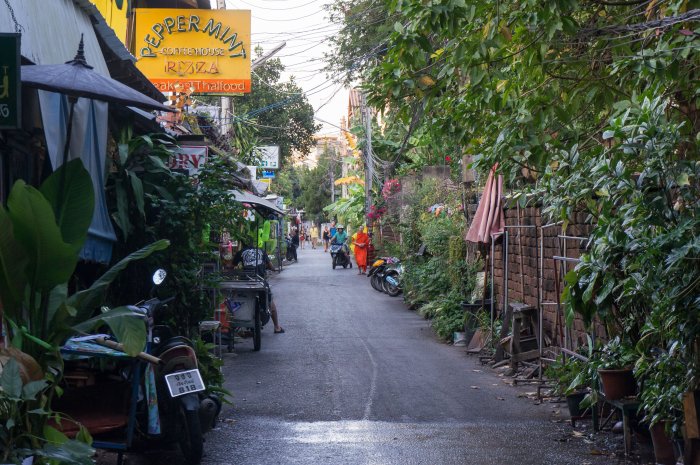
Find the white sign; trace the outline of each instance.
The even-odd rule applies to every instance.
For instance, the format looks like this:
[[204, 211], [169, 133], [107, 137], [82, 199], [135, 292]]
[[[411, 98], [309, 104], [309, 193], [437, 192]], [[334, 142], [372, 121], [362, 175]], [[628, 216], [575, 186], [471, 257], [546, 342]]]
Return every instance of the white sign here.
[[204, 146], [182, 146], [175, 149], [167, 164], [170, 169], [177, 170], [186, 170], [190, 176], [198, 174], [208, 157], [208, 147]]
[[171, 397], [175, 397], [189, 393], [203, 391], [205, 387], [198, 369], [193, 369], [191, 370], [178, 372], [166, 375], [165, 377], [166, 383], [169, 389]]
[[264, 169], [279, 169], [279, 146], [264, 146], [260, 147], [256, 147], [261, 157], [261, 161], [259, 166]]

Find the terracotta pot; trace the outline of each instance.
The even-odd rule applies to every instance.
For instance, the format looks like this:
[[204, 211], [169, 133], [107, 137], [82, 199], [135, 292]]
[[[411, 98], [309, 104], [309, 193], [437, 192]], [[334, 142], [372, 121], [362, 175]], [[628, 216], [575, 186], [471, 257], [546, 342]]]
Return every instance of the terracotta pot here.
[[660, 422], [651, 427], [650, 428], [655, 457], [655, 463], [658, 465], [675, 465], [676, 462], [673, 443], [666, 433], [665, 426], [665, 422]]
[[631, 368], [626, 369], [599, 369], [598, 371], [601, 381], [603, 393], [608, 400], [618, 400], [630, 396], [636, 395], [637, 391], [637, 385]]

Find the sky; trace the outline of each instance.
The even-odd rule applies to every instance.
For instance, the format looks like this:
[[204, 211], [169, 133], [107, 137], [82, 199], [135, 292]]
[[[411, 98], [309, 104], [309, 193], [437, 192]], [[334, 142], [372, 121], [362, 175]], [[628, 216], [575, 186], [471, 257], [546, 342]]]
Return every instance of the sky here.
[[[330, 51], [329, 40], [339, 28], [330, 22], [324, 6], [332, 2], [328, 0], [225, 0], [227, 9], [242, 9], [251, 10], [252, 19], [251, 30], [252, 51], [259, 45], [267, 52], [286, 41], [286, 46], [275, 55], [288, 68], [283, 80], [293, 74], [298, 85], [305, 91], [308, 100], [316, 111], [317, 123], [324, 125], [318, 134], [339, 134], [340, 119], [346, 111], [348, 93], [344, 86], [329, 79], [324, 71], [324, 53]], [[212, 0], [212, 6], [216, 8], [216, 1]]]

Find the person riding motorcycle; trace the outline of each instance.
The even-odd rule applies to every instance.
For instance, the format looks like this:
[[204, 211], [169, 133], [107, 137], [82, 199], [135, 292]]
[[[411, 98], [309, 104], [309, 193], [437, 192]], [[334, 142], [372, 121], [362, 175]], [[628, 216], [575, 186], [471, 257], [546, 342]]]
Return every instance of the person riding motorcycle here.
[[346, 243], [348, 236], [346, 231], [345, 233], [344, 225], [340, 224], [336, 226], [336, 230], [335, 234], [331, 238], [331, 244], [343, 244], [343, 251], [346, 255], [350, 254]]

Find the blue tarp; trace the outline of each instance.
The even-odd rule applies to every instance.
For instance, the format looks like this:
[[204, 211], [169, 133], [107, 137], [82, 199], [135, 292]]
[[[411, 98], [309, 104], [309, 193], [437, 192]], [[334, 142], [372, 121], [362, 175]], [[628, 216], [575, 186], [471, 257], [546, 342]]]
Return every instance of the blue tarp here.
[[[117, 239], [108, 213], [104, 188], [106, 180], [107, 167], [106, 163], [108, 103], [81, 98], [75, 104], [69, 159], [81, 158], [85, 167], [91, 176], [95, 195], [95, 204], [93, 217], [86, 242], [80, 253], [80, 258], [87, 261], [108, 264], [111, 258], [112, 246]], [[61, 165], [65, 143], [69, 110], [68, 98], [64, 95], [45, 91], [39, 91], [41, 110], [47, 146], [53, 169]]]

